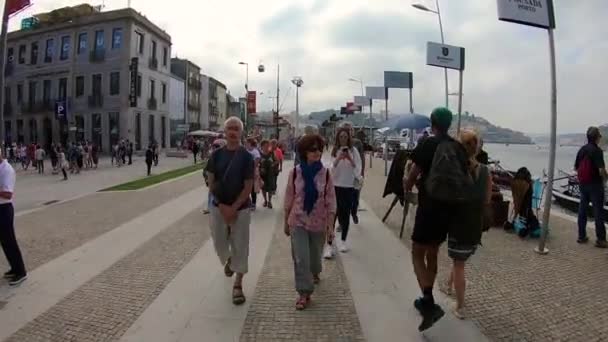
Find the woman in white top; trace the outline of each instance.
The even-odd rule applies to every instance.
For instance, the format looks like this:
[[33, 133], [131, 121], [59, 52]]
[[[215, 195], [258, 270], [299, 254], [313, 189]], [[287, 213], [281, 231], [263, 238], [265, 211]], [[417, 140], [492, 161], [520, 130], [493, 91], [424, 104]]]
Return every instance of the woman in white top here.
[[[341, 229], [341, 238], [338, 244], [340, 252], [348, 252], [348, 247], [346, 242], [349, 229], [351, 212], [353, 203], [353, 194], [357, 185], [361, 180], [361, 176], [362, 162], [359, 154], [353, 146], [351, 133], [349, 129], [345, 128], [340, 128], [337, 133], [336, 138], [336, 143], [332, 151], [332, 175], [335, 188], [337, 204], [337, 219]], [[333, 258], [334, 248], [332, 241], [328, 241], [328, 245], [324, 254], [325, 258]]]

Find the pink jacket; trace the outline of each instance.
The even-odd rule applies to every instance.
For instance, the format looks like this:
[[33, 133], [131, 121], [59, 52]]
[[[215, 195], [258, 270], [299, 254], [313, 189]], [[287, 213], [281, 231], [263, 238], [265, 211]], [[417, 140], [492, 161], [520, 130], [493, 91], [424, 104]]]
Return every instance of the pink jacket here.
[[[300, 167], [293, 168], [290, 173], [286, 191], [284, 206], [285, 213], [289, 227], [301, 227], [307, 230], [315, 232], [320, 232], [325, 231], [327, 225], [334, 223], [328, 221], [336, 214], [336, 196], [331, 174], [327, 177], [329, 170], [324, 167], [319, 171], [315, 177], [316, 186], [319, 193], [317, 200], [310, 215], [306, 214], [303, 207], [304, 199], [304, 181]], [[294, 171], [297, 172], [294, 186], [293, 178]]]

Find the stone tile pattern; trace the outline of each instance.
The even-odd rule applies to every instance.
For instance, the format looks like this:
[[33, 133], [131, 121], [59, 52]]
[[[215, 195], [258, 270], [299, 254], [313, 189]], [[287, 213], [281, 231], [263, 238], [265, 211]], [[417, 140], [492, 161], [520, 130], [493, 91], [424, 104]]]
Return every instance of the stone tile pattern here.
[[324, 341], [331, 342], [364, 341], [364, 339], [346, 276], [339, 258], [331, 261], [324, 261], [321, 281], [312, 297], [312, 305], [303, 311], [294, 310], [297, 297], [294, 286], [294, 276], [291, 255], [291, 246], [289, 240], [284, 234], [282, 227], [276, 230], [261, 274], [257, 284], [255, 294], [248, 312], [240, 338], [240, 342], [257, 341], [291, 341]]
[[[576, 224], [553, 215], [551, 222], [551, 231], [548, 243], [551, 253], [543, 257], [533, 252], [538, 240], [523, 240], [513, 234], [505, 233], [501, 228], [493, 228], [483, 236], [483, 244], [467, 265], [467, 302], [468, 316], [489, 339], [496, 341], [519, 341], [523, 342], [550, 341], [608, 341], [608, 326], [604, 320], [608, 315], [608, 299], [606, 295], [608, 276], [606, 271], [607, 256], [605, 251], [593, 247], [592, 243], [580, 246], [576, 242]], [[380, 218], [386, 213], [392, 198], [380, 199], [384, 186], [383, 165], [376, 159], [372, 171], [366, 173], [366, 184], [361, 196]], [[438, 281], [442, 290], [445, 291], [445, 284], [451, 265], [445, 245], [441, 249]], [[387, 227], [397, 234], [401, 223], [401, 207], [397, 206], [387, 221]], [[411, 225], [407, 225], [402, 242], [410, 248]], [[593, 241], [595, 233], [589, 229], [588, 234]]]
[[8, 338], [6, 342], [38, 341], [59, 342], [76, 341], [80, 342], [93, 341], [115, 341], [119, 339], [175, 276], [191, 259], [208, 238], [209, 230], [201, 223], [203, 214], [198, 210], [190, 213], [171, 227], [163, 231], [103, 272], [99, 274]]
[[[89, 195], [79, 199], [57, 204], [16, 218], [15, 223], [17, 238], [25, 260], [26, 266], [30, 271], [43, 264], [103, 234], [132, 219], [169, 201], [202, 184], [202, 177], [198, 173], [175, 181], [145, 190], [136, 192], [110, 193], [98, 193]], [[0, 257], [0, 269], [8, 267], [5, 259]], [[201, 204], [204, 196], [201, 195]]]

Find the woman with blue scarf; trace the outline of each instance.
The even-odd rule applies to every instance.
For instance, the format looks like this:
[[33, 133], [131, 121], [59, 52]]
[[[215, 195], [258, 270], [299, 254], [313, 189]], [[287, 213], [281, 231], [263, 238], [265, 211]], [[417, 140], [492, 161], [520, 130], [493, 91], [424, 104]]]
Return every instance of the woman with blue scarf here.
[[310, 303], [315, 284], [320, 283], [320, 274], [322, 270], [322, 258], [323, 248], [327, 235], [333, 234], [333, 226], [336, 209], [336, 202], [335, 191], [329, 170], [322, 165], [321, 158], [324, 146], [324, 140], [317, 134], [303, 136], [299, 141], [297, 149], [301, 163], [290, 172], [286, 192], [284, 208], [285, 212], [285, 234], [291, 238], [292, 252], [295, 277], [295, 285], [298, 296], [295, 309], [304, 310]]

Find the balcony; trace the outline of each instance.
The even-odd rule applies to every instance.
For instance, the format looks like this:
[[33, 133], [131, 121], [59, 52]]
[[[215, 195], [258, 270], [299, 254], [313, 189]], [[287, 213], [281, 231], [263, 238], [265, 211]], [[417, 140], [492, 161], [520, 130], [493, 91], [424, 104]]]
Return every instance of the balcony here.
[[105, 61], [105, 49], [95, 49], [90, 52], [90, 57], [89, 59], [91, 63], [99, 63]]
[[88, 104], [90, 108], [101, 108], [103, 105], [103, 96], [100, 94], [93, 94], [95, 95], [90, 95], [88, 98]]
[[149, 110], [156, 110], [157, 108], [157, 99], [155, 98], [149, 98], [147, 102], [147, 106]]
[[13, 112], [13, 108], [12, 103], [8, 102], [5, 102], [4, 105], [4, 115], [5, 117], [12, 116]]
[[7, 63], [5, 67], [5, 76], [8, 77], [13, 75], [14, 71], [14, 64], [12, 63]]
[[158, 65], [159, 63], [158, 59], [152, 57], [152, 58], [149, 59], [149, 68], [153, 70], [157, 70], [158, 69]]
[[199, 90], [201, 89], [202, 85], [200, 80], [190, 78], [188, 82], [189, 86], [190, 87]]
[[200, 104], [192, 103], [189, 102], [187, 106], [188, 110], [192, 110], [197, 111], [201, 109]]

